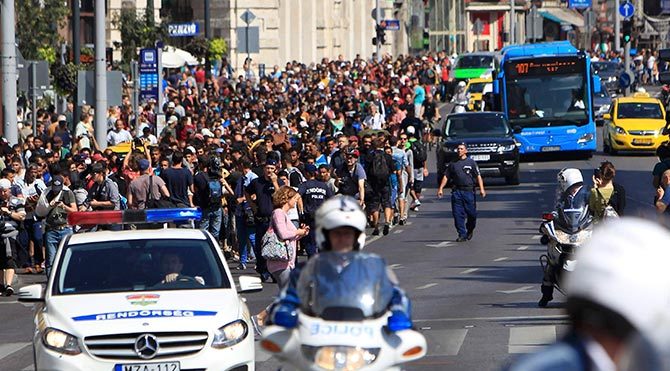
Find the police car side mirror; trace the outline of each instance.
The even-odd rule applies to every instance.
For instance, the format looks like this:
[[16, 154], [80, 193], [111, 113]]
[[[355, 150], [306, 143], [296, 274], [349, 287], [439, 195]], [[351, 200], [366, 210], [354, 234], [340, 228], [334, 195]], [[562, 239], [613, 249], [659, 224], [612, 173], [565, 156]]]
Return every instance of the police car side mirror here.
[[259, 277], [247, 276], [241, 276], [238, 278], [239, 284], [239, 293], [249, 293], [258, 292], [263, 289], [262, 283]]
[[433, 136], [437, 137], [441, 137], [442, 135], [442, 131], [439, 129], [433, 129], [432, 134]]
[[606, 120], [611, 120], [611, 115], [609, 113], [605, 113], [604, 115], [603, 113], [603, 119]]
[[513, 133], [516, 134], [520, 134], [522, 131], [522, 127], [517, 125], [513, 127]]
[[44, 301], [44, 287], [40, 284], [35, 284], [27, 286], [20, 289], [18, 293], [18, 300], [25, 302], [39, 302]]

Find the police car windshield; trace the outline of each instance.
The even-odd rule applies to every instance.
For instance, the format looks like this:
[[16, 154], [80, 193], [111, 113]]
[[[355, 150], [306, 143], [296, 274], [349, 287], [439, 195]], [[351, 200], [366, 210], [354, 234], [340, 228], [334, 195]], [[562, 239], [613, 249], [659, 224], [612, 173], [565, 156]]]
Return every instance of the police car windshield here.
[[59, 295], [141, 291], [207, 289], [232, 287], [224, 270], [211, 245], [205, 240], [165, 239], [133, 240], [111, 241], [71, 245], [65, 250], [57, 271], [54, 288], [54, 294]]
[[501, 114], [467, 114], [463, 115], [453, 115], [449, 116], [445, 124], [445, 134], [450, 137], [477, 137], [506, 136], [510, 134], [510, 129], [504, 118]]

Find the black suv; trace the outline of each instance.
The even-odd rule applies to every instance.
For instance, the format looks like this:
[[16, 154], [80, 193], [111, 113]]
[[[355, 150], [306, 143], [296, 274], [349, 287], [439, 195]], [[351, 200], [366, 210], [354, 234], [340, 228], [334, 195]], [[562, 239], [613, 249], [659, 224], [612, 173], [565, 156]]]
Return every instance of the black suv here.
[[443, 175], [445, 165], [457, 158], [456, 148], [461, 143], [466, 143], [468, 150], [468, 155], [478, 163], [482, 177], [504, 177], [507, 184], [514, 185], [519, 184], [519, 152], [517, 143], [514, 139], [512, 130], [503, 114], [499, 112], [467, 112], [456, 114], [450, 114], [445, 121], [441, 130], [437, 128], [433, 134], [442, 137], [441, 143], [437, 151], [437, 165], [438, 185]]

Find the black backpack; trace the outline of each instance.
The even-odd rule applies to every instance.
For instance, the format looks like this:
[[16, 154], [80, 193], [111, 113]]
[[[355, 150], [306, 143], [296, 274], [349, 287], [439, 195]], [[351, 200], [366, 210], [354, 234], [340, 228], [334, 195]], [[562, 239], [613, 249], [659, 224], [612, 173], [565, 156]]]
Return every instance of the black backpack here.
[[382, 180], [386, 181], [392, 171], [390, 170], [386, 158], [386, 154], [381, 151], [376, 151], [373, 156], [371, 167], [371, 176], [377, 180], [381, 181]]
[[339, 193], [345, 195], [352, 196], [356, 195], [359, 191], [358, 184], [358, 180], [355, 176], [350, 173], [349, 169], [345, 165], [342, 168], [342, 174], [340, 178]]
[[416, 168], [423, 168], [424, 164], [427, 159], [427, 153], [425, 145], [416, 140], [411, 143], [411, 149], [413, 153], [413, 166]]

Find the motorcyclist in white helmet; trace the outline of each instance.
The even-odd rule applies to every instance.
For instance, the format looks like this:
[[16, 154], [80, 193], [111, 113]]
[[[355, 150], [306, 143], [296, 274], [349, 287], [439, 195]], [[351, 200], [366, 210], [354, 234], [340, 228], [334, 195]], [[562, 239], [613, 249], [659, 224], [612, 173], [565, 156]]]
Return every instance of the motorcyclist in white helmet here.
[[[349, 196], [338, 195], [325, 201], [315, 213], [316, 226], [315, 237], [320, 253], [309, 260], [308, 264], [316, 264], [316, 259], [325, 258], [327, 254], [347, 254], [353, 251], [360, 251], [352, 258], [384, 260], [376, 254], [359, 252], [364, 248], [366, 238], [365, 229], [367, 221], [364, 213], [356, 200]], [[286, 327], [293, 327], [297, 325], [297, 310], [300, 306], [300, 301], [296, 287], [305, 264], [299, 264], [291, 273], [289, 283], [282, 291], [271, 309], [270, 322]], [[409, 300], [403, 290], [398, 287], [397, 280], [394, 273], [387, 268], [387, 276], [394, 286], [392, 299], [388, 305], [392, 313], [389, 323], [389, 327], [395, 324], [394, 331], [412, 327]]]
[[[584, 186], [583, 177], [581, 171], [575, 168], [564, 168], [557, 175], [557, 184], [555, 210], [562, 209], [570, 209], [575, 200], [580, 197], [588, 200], [589, 195], [587, 190]], [[541, 287], [542, 297], [538, 303], [539, 307], [546, 307], [549, 302], [553, 299], [553, 292], [554, 288], [552, 278], [554, 274], [552, 265], [548, 265], [544, 272], [543, 281]]]
[[[571, 322], [571, 329], [563, 339], [539, 352], [520, 359], [506, 369], [512, 371], [566, 370], [576, 371], [585, 370], [618, 370], [617, 364], [628, 352], [631, 340], [643, 335], [650, 339], [658, 338], [659, 333], [668, 331], [668, 304], [670, 300], [670, 275], [665, 274], [670, 256], [670, 251], [664, 242], [670, 240], [670, 233], [657, 224], [636, 218], [621, 218], [602, 224], [594, 233], [590, 240], [577, 251], [578, 264], [566, 279], [565, 285], [567, 296], [566, 310]], [[637, 362], [630, 370], [652, 370]]]

